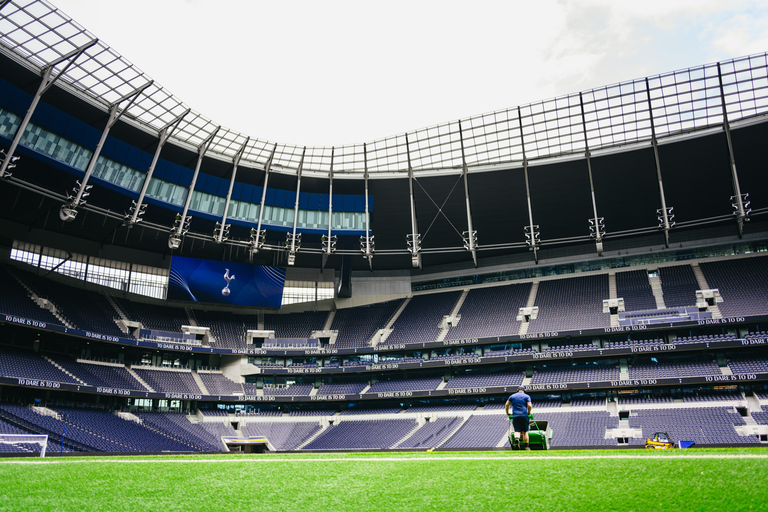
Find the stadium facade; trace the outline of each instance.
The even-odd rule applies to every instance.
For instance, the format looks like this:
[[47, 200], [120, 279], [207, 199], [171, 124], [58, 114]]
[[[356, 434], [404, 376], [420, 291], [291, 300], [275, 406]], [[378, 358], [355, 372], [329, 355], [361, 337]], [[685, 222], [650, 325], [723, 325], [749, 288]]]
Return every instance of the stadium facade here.
[[[0, 418], [8, 428], [56, 436], [65, 423], [90, 433], [108, 428], [125, 433], [105, 444], [87, 436], [69, 441], [70, 451], [222, 450], [222, 438], [271, 437], [276, 449], [501, 448], [507, 424], [501, 406], [510, 392], [525, 383], [557, 432], [555, 446], [634, 445], [660, 426], [703, 444], [756, 444], [768, 442], [767, 410], [768, 233], [764, 142], [768, 134], [768, 54], [754, 55], [633, 80], [359, 144], [327, 148], [276, 143], [235, 133], [192, 109], [46, 1], [0, 2], [0, 130], [3, 269]], [[277, 309], [166, 301], [171, 260], [177, 256], [285, 269], [283, 308]], [[128, 419], [178, 444], [129, 443], [138, 434]], [[704, 422], [713, 426], [695, 433], [687, 428]]]

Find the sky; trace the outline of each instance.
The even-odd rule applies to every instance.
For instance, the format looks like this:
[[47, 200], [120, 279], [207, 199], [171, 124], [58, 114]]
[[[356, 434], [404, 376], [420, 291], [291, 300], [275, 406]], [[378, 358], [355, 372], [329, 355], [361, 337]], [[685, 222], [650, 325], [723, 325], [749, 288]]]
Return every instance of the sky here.
[[434, 125], [642, 77], [768, 51], [768, 2], [752, 0], [570, 0], [502, 1], [406, 0], [371, 1], [355, 0], [134, 0], [128, 3], [111, 0], [50, 0], [53, 4], [189, 106], [222, 126], [261, 140], [297, 145], [334, 146], [368, 142]]

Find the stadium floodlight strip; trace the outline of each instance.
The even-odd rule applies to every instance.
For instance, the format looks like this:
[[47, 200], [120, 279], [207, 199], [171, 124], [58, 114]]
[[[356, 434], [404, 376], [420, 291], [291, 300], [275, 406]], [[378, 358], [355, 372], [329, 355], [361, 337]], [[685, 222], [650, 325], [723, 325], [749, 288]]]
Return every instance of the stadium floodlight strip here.
[[48, 440], [48, 435], [18, 434], [4, 434], [0, 433], [0, 444], [16, 445], [21, 444], [39, 444], [41, 448], [39, 456], [44, 459]]
[[[593, 151], [651, 140], [651, 119], [659, 139], [723, 125], [726, 113], [730, 123], [768, 113], [768, 54], [763, 53], [628, 81], [407, 132], [409, 144], [405, 145], [405, 133], [369, 142], [335, 147], [335, 157], [331, 158], [332, 148], [282, 144], [247, 136], [223, 127], [216, 133], [218, 124], [185, 104], [155, 81], [127, 110], [124, 120], [154, 135], [188, 109], [172, 138], [175, 144], [195, 150], [215, 132], [208, 156], [231, 162], [243, 146], [242, 166], [264, 168], [274, 147], [273, 172], [296, 174], [306, 147], [302, 172], [307, 176], [329, 176], [332, 164], [335, 178], [362, 178], [365, 171], [373, 177], [405, 177], [411, 168], [414, 173], [461, 173], [464, 164], [470, 172], [521, 164], [524, 149], [528, 160], [580, 155], [588, 148]], [[0, 0], [0, 52], [39, 74], [48, 64], [96, 38], [76, 22], [45, 0]], [[118, 98], [152, 80], [141, 70], [99, 40], [62, 73], [60, 86], [106, 112]], [[579, 107], [579, 97], [584, 101], [584, 128]], [[718, 81], [718, 64], [722, 71], [723, 96]], [[460, 138], [464, 144], [463, 159]]]

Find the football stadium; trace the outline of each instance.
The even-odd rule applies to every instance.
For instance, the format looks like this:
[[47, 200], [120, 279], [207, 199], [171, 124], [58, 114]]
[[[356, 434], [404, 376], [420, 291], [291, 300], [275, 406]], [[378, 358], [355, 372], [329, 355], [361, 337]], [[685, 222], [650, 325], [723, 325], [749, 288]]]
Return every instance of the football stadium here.
[[[526, 482], [531, 503], [555, 510], [605, 510], [710, 509], [715, 503], [733, 510], [765, 510], [768, 430], [768, 54], [756, 54], [638, 78], [353, 145], [322, 147], [287, 145], [238, 133], [197, 112], [47, 0], [0, 0], [0, 438], [1, 510], [190, 510], [220, 508], [329, 510], [437, 509], [494, 510], [515, 504], [516, 478]], [[532, 401], [531, 451], [517, 451], [504, 403], [522, 385]]]

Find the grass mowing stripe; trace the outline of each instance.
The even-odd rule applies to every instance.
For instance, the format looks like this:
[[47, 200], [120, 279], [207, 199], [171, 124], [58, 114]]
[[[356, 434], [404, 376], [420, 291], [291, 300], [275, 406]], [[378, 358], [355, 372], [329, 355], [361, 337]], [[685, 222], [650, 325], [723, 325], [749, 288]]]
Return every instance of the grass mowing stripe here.
[[[91, 458], [99, 464], [0, 464], [0, 510], [164, 511], [224, 510], [377, 511], [415, 510], [472, 511], [512, 509], [545, 509], [549, 512], [594, 510], [630, 512], [650, 510], [701, 511], [725, 506], [730, 511], [765, 510], [768, 492], [761, 483], [768, 467], [766, 457], [740, 457], [750, 452], [739, 450], [716, 450], [704, 457], [677, 456], [655, 453], [651, 456], [563, 456], [521, 457], [511, 452], [497, 453], [421, 457], [417, 454], [322, 454], [318, 457], [273, 455], [254, 457], [158, 457], [141, 464], [124, 464], [123, 459]], [[165, 464], [177, 460], [184, 462], [210, 461], [203, 464]], [[271, 460], [282, 464], [252, 464]], [[333, 465], [307, 464], [326, 461]]]
[[[256, 458], [242, 457], [236, 455], [228, 459], [205, 459], [169, 458], [147, 459], [140, 458], [132, 459], [90, 458], [86, 459], [70, 458], [57, 459], [53, 458], [43, 459], [16, 459], [0, 460], [0, 464], [29, 464], [33, 465], [50, 464], [82, 464], [97, 463], [120, 464], [203, 463], [272, 463], [305, 462], [413, 462], [436, 460], [452, 460], [456, 461], [467, 460], [508, 461], [519, 460], [563, 460], [586, 459], [636, 459], [641, 456], [623, 455], [604, 455], [582, 456], [578, 455], [564, 456], [543, 456], [515, 454], [507, 457], [461, 456], [451, 456], [437, 457], [433, 456], [419, 457], [373, 458], [277, 458], [269, 455], [263, 455]], [[672, 460], [676, 458], [697, 459], [768, 459], [768, 454], [691, 454], [679, 455], [671, 451], [670, 453], [649, 455], [646, 457], [657, 456], [658, 460]]]

